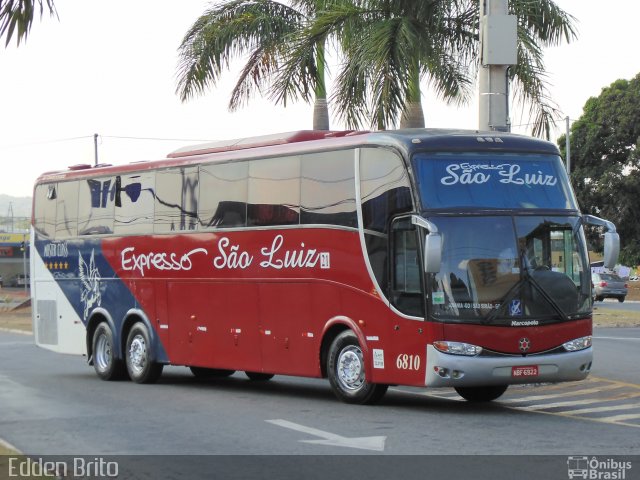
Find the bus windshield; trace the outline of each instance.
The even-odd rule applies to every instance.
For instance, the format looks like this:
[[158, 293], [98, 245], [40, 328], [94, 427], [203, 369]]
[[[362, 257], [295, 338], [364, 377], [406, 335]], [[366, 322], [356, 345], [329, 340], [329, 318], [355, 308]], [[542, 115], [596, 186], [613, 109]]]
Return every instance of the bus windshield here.
[[428, 153], [422, 152], [413, 156], [413, 166], [420, 197], [424, 209], [456, 208], [475, 209], [564, 209], [577, 210], [577, 204], [569, 185], [565, 170], [558, 156], [545, 154], [521, 154], [489, 152], [458, 152]]
[[441, 270], [432, 278], [431, 307], [432, 315], [442, 321], [485, 323], [496, 325], [530, 325], [533, 318], [535, 325], [569, 320], [587, 315], [591, 307], [589, 267], [583, 247], [583, 232], [579, 217], [507, 216], [437, 216], [430, 219], [437, 226], [443, 238], [443, 256]]

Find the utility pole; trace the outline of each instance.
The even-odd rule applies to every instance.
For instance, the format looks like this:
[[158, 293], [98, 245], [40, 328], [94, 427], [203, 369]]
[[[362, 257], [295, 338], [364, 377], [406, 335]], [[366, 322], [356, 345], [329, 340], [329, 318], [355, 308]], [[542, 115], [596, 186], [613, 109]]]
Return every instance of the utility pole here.
[[98, 134], [96, 133], [95, 132], [93, 136], [94, 138], [94, 165], [97, 166], [98, 164]]
[[508, 131], [512, 128], [509, 116], [509, 105], [508, 70], [510, 66], [517, 64], [517, 16], [508, 14], [508, 0], [480, 0], [480, 42], [479, 99], [479, 130]]
[[565, 140], [566, 148], [566, 167], [567, 175], [570, 175], [571, 171], [571, 167], [570, 144], [570, 119], [568, 115], [565, 120], [566, 120], [566, 136]]
[[8, 212], [8, 216], [10, 219], [10, 232], [13, 233], [14, 231], [14, 216], [12, 202], [9, 202]]

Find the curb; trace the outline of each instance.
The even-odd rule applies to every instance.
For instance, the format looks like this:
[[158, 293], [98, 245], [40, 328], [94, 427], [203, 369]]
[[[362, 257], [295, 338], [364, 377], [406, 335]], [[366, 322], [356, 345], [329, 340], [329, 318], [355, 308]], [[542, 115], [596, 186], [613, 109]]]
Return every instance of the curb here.
[[[30, 332], [22, 330], [12, 329], [1, 327], [0, 328], [0, 332], [4, 332], [16, 334], [19, 334], [27, 336], [32, 336], [34, 332]], [[1, 443], [1, 438], [0, 441]]]
[[17, 454], [23, 455], [23, 452], [22, 452], [16, 447], [10, 443], [0, 438], [0, 446], [2, 446], [4, 448], [17, 452]]

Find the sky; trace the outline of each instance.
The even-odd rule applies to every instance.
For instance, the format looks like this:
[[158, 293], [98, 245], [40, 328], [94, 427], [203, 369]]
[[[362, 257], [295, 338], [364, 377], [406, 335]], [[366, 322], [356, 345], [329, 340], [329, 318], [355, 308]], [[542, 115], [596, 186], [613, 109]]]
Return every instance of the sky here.
[[[312, 128], [312, 106], [301, 102], [283, 108], [257, 97], [241, 110], [231, 113], [227, 108], [234, 72], [225, 75], [218, 87], [183, 104], [176, 94], [177, 49], [185, 32], [211, 2], [198, 0], [55, 0], [59, 19], [46, 17], [34, 23], [29, 38], [18, 47], [0, 45], [0, 194], [30, 197], [35, 179], [44, 171], [63, 170], [72, 165], [94, 163], [94, 133], [98, 134], [98, 157], [100, 163], [124, 164], [136, 161], [161, 159], [172, 151], [189, 144]], [[640, 2], [628, 0], [555, 0], [558, 5], [576, 18], [579, 35], [575, 42], [545, 50], [545, 61], [551, 96], [564, 116], [574, 120], [580, 117], [584, 103], [619, 78], [630, 79], [640, 72], [640, 55], [636, 52], [638, 43], [637, 20], [640, 16]], [[478, 128], [477, 99], [463, 107], [447, 106], [428, 90], [423, 92], [423, 105], [427, 127]], [[520, 108], [512, 109], [513, 132], [528, 134], [530, 118]], [[554, 139], [565, 131], [564, 120], [559, 123]], [[344, 125], [332, 119], [331, 129], [343, 129]]]

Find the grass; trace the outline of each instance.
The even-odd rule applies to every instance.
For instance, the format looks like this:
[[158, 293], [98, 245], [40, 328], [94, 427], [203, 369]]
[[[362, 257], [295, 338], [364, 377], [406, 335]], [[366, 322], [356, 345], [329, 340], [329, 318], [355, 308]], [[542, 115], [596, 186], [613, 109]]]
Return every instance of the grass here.
[[636, 312], [619, 310], [600, 310], [596, 307], [594, 310], [593, 323], [595, 327], [640, 327], [640, 312]]

